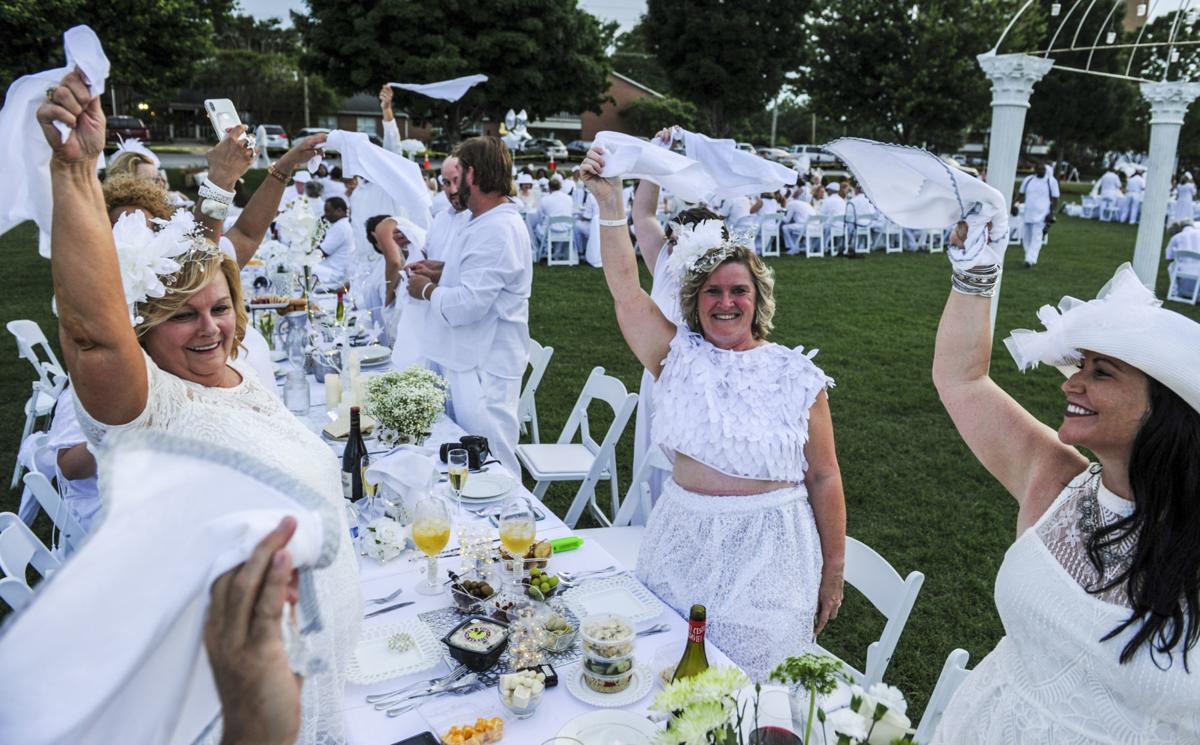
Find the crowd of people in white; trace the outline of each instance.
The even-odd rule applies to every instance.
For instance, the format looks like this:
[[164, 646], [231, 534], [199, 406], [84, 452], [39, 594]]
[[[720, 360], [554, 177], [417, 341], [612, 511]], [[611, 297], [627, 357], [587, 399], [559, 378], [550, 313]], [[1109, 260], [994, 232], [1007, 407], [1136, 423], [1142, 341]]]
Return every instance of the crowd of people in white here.
[[[776, 313], [773, 273], [762, 257], [764, 224], [778, 229], [790, 254], [810, 239], [852, 256], [856, 240], [845, 227], [889, 223], [868, 197], [870, 175], [826, 183], [820, 178], [687, 204], [646, 177], [627, 184], [607, 169], [611, 152], [598, 144], [571, 177], [516, 171], [504, 142], [491, 136], [467, 139], [442, 164], [439, 190], [410, 198], [390, 189], [386, 173], [412, 173], [396, 154], [335, 132], [301, 141], [271, 166], [261, 186], [236, 209], [237, 184], [257, 155], [235, 128], [213, 149], [194, 211], [175, 212], [147, 153], [126, 149], [97, 176], [106, 133], [100, 99], [77, 70], [46, 90], [35, 117], [48, 147], [53, 202], [52, 265], [62, 347], [72, 386], [60, 401], [51, 433], [68, 502], [82, 524], [104, 530], [95, 454], [130, 430], [178, 434], [255, 454], [313, 487], [337, 510], [337, 528], [346, 532], [337, 464], [326, 446], [282, 406], [257, 358], [265, 344], [247, 322], [242, 273], [281, 214], [303, 201], [327, 223], [314, 273], [324, 288], [354, 288], [356, 301], [379, 313], [399, 360], [421, 362], [450, 382], [450, 416], [470, 433], [484, 435], [503, 464], [519, 474], [517, 400], [528, 359], [533, 263], [556, 250], [555, 220], [570, 220], [570, 235], [588, 263], [603, 268], [622, 335], [646, 370], [639, 448], [661, 448], [674, 466], [660, 481], [637, 567], [637, 577], [679, 613], [698, 602], [708, 606], [711, 640], [759, 680], [783, 657], [807, 651], [842, 604], [846, 514], [827, 377], [808, 353], [769, 341]], [[990, 379], [990, 307], [1010, 218], [999, 193], [971, 180], [987, 199], [946, 219], [952, 287], [937, 335], [932, 378], [966, 445], [1020, 505], [1016, 539], [999, 570], [997, 605], [1008, 636], [977, 667], [952, 701], [935, 743], [1175, 743], [1200, 741], [1200, 678], [1188, 664], [1200, 639], [1200, 390], [1200, 325], [1164, 309], [1124, 267], [1096, 300], [1041, 314], [1046, 332], [1014, 332], [1007, 342], [1020, 365], [1064, 365], [1065, 416], [1057, 431], [1035, 419]], [[288, 521], [213, 586], [206, 641], [225, 720], [204, 733], [211, 742], [345, 743], [340, 697], [344, 664], [360, 623], [355, 558], [347, 541], [313, 577], [311, 590], [325, 621], [307, 634], [303, 656], [324, 661], [296, 687], [278, 630], [291, 565], [283, 548], [294, 526]], [[159, 276], [163, 292], [134, 296], [117, 250], [132, 235], [167, 235], [186, 219], [203, 227]], [[1034, 264], [1059, 193], [1049, 172], [1025, 179], [1020, 222], [1028, 265]], [[342, 151], [342, 168], [301, 168], [335, 141]], [[930, 231], [901, 229], [902, 249], [917, 250]], [[638, 248], [655, 282], [648, 294], [638, 281]], [[226, 632], [249, 626], [257, 630], [233, 646]]]

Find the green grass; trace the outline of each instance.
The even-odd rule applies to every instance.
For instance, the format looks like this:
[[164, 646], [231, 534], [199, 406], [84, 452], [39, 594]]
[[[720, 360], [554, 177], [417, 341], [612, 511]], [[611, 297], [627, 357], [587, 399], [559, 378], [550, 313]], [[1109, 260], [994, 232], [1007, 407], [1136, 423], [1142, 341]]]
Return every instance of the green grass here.
[[[927, 578], [888, 671], [888, 680], [908, 694], [915, 712], [922, 710], [947, 654], [956, 646], [969, 650], [973, 666], [1003, 634], [991, 593], [995, 575], [1015, 532], [1016, 506], [962, 444], [937, 398], [929, 377], [935, 330], [949, 288], [948, 263], [944, 256], [922, 254], [876, 255], [863, 260], [782, 258], [770, 260], [777, 274], [776, 342], [821, 349], [816, 361], [838, 384], [830, 395], [848, 509], [848, 533], [878, 550], [903, 575], [919, 569]], [[621, 339], [600, 270], [537, 267], [530, 316], [532, 336], [556, 350], [538, 397], [543, 440], [554, 441], [592, 367], [602, 366], [636, 392], [642, 370]], [[1038, 328], [1035, 309], [1067, 294], [1090, 299], [1121, 262], [1131, 259], [1136, 227], [1063, 218], [1059, 221], [1036, 269], [1023, 269], [1019, 247], [1009, 251], [998, 322], [1000, 339], [1012, 328]], [[35, 256], [33, 227], [27, 224], [0, 238], [0, 250], [7, 258], [7, 288], [0, 300], [0, 319], [33, 318], [51, 335], [49, 263]], [[994, 345], [993, 374], [999, 383], [1039, 419], [1056, 427], [1063, 409], [1062, 378], [1053, 368], [1018, 374], [999, 338]], [[0, 346], [0, 465], [11, 468], [32, 370], [17, 358], [11, 336], [4, 334]], [[821, 643], [861, 667], [866, 644], [879, 634], [883, 622], [855, 592], [850, 591], [841, 615], [822, 636]], [[621, 488], [629, 486], [633, 422], [619, 447]], [[563, 515], [574, 491], [566, 485], [552, 488], [546, 502]], [[0, 510], [16, 510], [16, 491], [0, 496]], [[1200, 320], [1198, 309], [1171, 302], [1170, 307]], [[597, 437], [608, 423], [598, 415], [593, 419]], [[1157, 287], [1165, 295], [1165, 264]], [[46, 534], [45, 517], [36, 528]]]

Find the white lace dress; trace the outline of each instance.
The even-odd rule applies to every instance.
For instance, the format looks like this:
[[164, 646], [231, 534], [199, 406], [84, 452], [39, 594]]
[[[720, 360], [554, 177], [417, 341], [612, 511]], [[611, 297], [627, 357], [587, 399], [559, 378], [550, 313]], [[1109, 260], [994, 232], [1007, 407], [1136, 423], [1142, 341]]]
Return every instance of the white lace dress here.
[[[1095, 596], [1084, 588], [1098, 586], [1099, 575], [1086, 554], [1086, 541], [1099, 525], [1110, 524], [1131, 512], [1133, 505], [1102, 487], [1098, 465], [1094, 465], [1071, 481], [1035, 526], [1025, 531], [1009, 549], [998, 573], [995, 596], [1006, 636], [974, 669], [953, 697], [933, 740], [936, 745], [1096, 745], [1175, 745], [1200, 743], [1200, 664], [1195, 648], [1189, 655], [1190, 674], [1185, 672], [1178, 648], [1170, 665], [1160, 654], [1157, 667], [1144, 647], [1125, 665], [1118, 658], [1137, 627], [1103, 643], [1101, 639], [1130, 615], [1123, 585]], [[1120, 573], [1134, 542], [1132, 538], [1115, 547], [1105, 561], [1105, 581]]]
[[801, 351], [772, 344], [741, 352], [721, 350], [681, 325], [655, 387], [654, 441], [672, 456], [680, 452], [723, 473], [740, 478], [792, 482], [795, 486], [752, 496], [712, 496], [690, 492], [668, 478], [641, 540], [637, 577], [673, 609], [685, 615], [695, 602], [707, 606], [708, 638], [751, 676], [762, 682], [782, 658], [813, 650], [813, 629], [822, 564], [820, 540], [804, 483], [809, 410], [822, 390], [833, 382]]
[[[232, 359], [229, 363], [242, 377], [242, 383], [232, 388], [209, 387], [187, 381], [158, 368], [147, 355], [148, 399], [144, 411], [130, 423], [113, 427], [97, 422], [78, 404], [79, 421], [91, 447], [101, 447], [107, 433], [132, 428], [164, 431], [244, 451], [316, 488], [334, 504], [345, 536], [347, 532], [340, 479], [340, 466], [331, 450], [282, 405], [279, 398], [266, 389], [244, 361]], [[307, 677], [302, 688], [302, 727], [298, 743], [305, 745], [341, 745], [346, 742], [342, 712], [344, 679], [341, 673], [358, 638], [361, 604], [356, 562], [350, 540], [342, 540], [332, 565], [313, 574], [325, 628], [308, 637], [311, 652], [327, 662], [329, 671]], [[220, 726], [209, 732], [214, 742], [220, 741]]]

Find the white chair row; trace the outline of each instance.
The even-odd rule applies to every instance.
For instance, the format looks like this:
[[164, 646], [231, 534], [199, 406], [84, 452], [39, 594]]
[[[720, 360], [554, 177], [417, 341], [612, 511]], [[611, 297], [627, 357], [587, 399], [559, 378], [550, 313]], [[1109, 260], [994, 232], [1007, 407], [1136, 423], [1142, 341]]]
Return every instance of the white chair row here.
[[61, 564], [32, 532], [16, 514], [0, 512], [0, 598], [15, 611], [21, 610], [32, 600], [33, 590], [26, 579], [29, 568], [35, 569], [40, 576], [45, 578], [61, 567]]
[[[58, 396], [66, 385], [68, 378], [64, 368], [57, 358], [40, 327], [33, 320], [22, 320], [9, 321], [6, 326], [16, 340], [19, 357], [28, 360], [33, 367], [36, 375], [31, 394], [24, 407], [25, 419], [17, 451], [39, 424], [48, 420]], [[23, 467], [19, 460], [14, 467], [10, 489], [19, 486]]]

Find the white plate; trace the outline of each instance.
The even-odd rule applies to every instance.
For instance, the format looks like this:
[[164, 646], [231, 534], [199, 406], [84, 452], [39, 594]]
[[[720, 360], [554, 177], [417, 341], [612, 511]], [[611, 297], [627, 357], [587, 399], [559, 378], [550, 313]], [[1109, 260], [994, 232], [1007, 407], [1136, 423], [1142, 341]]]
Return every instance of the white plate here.
[[655, 619], [664, 612], [665, 608], [660, 600], [632, 576], [628, 574], [621, 574], [608, 578], [584, 581], [581, 585], [572, 588], [563, 594], [563, 599], [570, 604], [580, 618], [599, 613], [611, 613], [623, 616], [632, 624], [644, 623]]
[[376, 344], [361, 348], [359, 352], [360, 365], [375, 365], [390, 360], [392, 350], [388, 347]]
[[514, 479], [506, 475], [486, 473], [469, 474], [461, 496], [466, 500], [483, 500], [492, 499], [502, 496], [512, 490], [516, 483]]
[[[346, 680], [358, 684], [371, 684], [422, 671], [433, 667], [441, 661], [440, 645], [428, 628], [420, 619], [413, 617], [400, 622], [383, 626], [364, 627], [360, 634], [360, 639], [347, 665]], [[388, 639], [396, 633], [408, 633], [414, 641], [413, 649], [401, 654], [388, 649]]]
[[646, 666], [639, 664], [635, 665], [629, 687], [617, 693], [600, 693], [589, 688], [583, 680], [583, 668], [581, 663], [566, 670], [566, 686], [569, 692], [585, 704], [601, 708], [614, 708], [627, 706], [640, 700], [648, 694], [654, 685], [653, 674]]
[[659, 729], [645, 717], [629, 711], [617, 710], [601, 710], [586, 713], [568, 722], [556, 735], [561, 738], [571, 737], [586, 745], [613, 745], [617, 743], [624, 745], [648, 745]]

